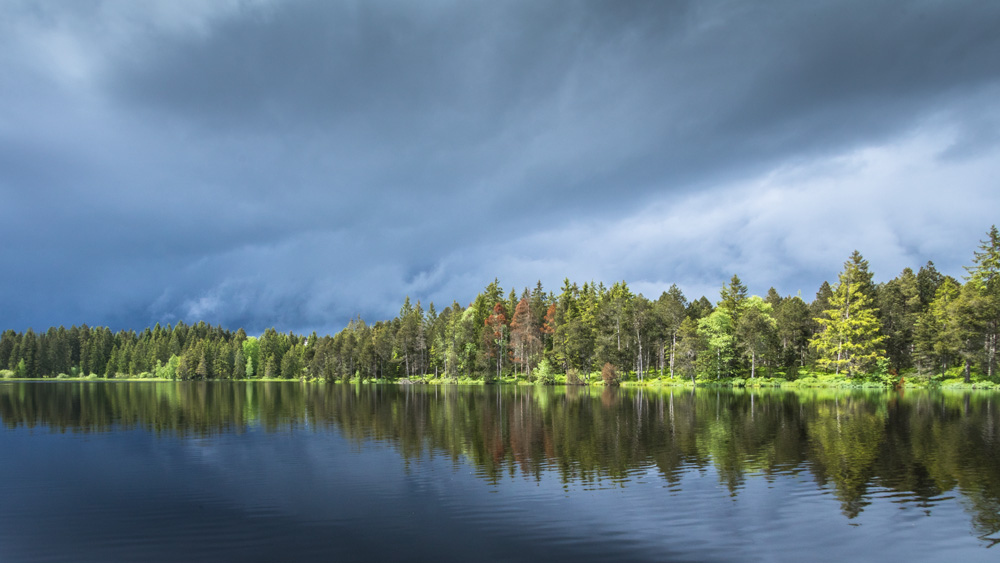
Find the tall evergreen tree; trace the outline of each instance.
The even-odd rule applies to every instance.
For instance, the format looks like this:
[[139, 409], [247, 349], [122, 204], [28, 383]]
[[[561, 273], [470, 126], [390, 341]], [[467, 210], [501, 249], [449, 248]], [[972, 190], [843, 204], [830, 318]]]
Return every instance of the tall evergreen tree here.
[[974, 252], [973, 265], [967, 269], [969, 273], [968, 282], [977, 293], [978, 301], [977, 314], [982, 319], [985, 372], [991, 380], [996, 372], [997, 348], [1000, 341], [1000, 232], [994, 224], [987, 235], [987, 239], [981, 242], [979, 251]]
[[944, 375], [946, 369], [960, 356], [965, 338], [963, 332], [969, 327], [960, 320], [956, 306], [961, 290], [957, 283], [946, 278], [938, 287], [935, 298], [931, 301], [927, 309], [919, 318], [915, 327], [915, 343], [918, 366], [931, 366]]
[[860, 256], [856, 251], [846, 263], [830, 300], [830, 308], [825, 311], [823, 316], [815, 319], [823, 328], [812, 340], [811, 344], [820, 353], [819, 364], [826, 369], [833, 369], [838, 375], [842, 369], [850, 376], [874, 367], [876, 360], [883, 356], [882, 343], [885, 337], [880, 334], [880, 325], [871, 299], [866, 292], [871, 279], [866, 268], [862, 269], [855, 258]]
[[906, 369], [912, 366], [913, 346], [913, 331], [918, 317], [922, 310], [918, 278], [910, 268], [905, 268], [899, 276], [888, 282], [877, 286], [878, 304], [883, 333], [886, 337], [885, 348], [891, 365], [898, 370]]

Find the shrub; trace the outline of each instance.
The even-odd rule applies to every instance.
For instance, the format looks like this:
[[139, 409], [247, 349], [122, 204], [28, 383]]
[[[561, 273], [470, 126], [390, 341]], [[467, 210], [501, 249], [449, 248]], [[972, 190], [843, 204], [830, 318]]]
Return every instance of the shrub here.
[[868, 381], [883, 385], [894, 385], [898, 383], [900, 378], [896, 371], [889, 367], [889, 360], [883, 357], [878, 359], [875, 370], [867, 377]]
[[615, 386], [619, 384], [619, 377], [616, 368], [609, 363], [605, 363], [600, 374], [605, 385]]
[[542, 360], [532, 373], [536, 383], [544, 385], [552, 385], [555, 381], [555, 375], [550, 364], [549, 364], [548, 360]]
[[15, 372], [12, 370], [6, 369], [2, 369], [4, 370], [0, 370], [0, 378], [5, 379], [11, 379], [15, 377]]

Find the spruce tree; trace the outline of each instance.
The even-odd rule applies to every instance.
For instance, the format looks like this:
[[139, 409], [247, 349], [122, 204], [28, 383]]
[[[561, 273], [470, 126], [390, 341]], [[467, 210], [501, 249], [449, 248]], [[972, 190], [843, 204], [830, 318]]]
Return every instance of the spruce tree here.
[[985, 369], [987, 376], [992, 379], [996, 372], [997, 348], [1000, 343], [1000, 233], [994, 224], [988, 233], [987, 240], [981, 241], [980, 250], [974, 253], [973, 266], [968, 268], [969, 276], [969, 284], [975, 290], [978, 303], [975, 309], [976, 315], [982, 323], [982, 334]]
[[849, 377], [872, 368], [878, 359], [885, 355], [881, 345], [885, 338], [880, 333], [880, 324], [871, 298], [867, 293], [871, 278], [866, 269], [862, 270], [856, 258], [861, 256], [856, 252], [845, 264], [829, 302], [830, 308], [824, 311], [823, 316], [815, 319], [822, 327], [820, 332], [813, 337], [811, 344], [819, 353], [818, 363], [822, 368], [834, 370], [838, 375], [843, 368]]

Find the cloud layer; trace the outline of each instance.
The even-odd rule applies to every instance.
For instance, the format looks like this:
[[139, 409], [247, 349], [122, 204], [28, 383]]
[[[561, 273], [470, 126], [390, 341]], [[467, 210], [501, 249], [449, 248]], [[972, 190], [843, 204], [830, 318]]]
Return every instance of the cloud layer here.
[[10, 3], [0, 9], [0, 225], [4, 318], [12, 329], [84, 323], [136, 329], [155, 322], [204, 320], [234, 328], [335, 331], [357, 313], [374, 320], [395, 314], [404, 295], [441, 304], [467, 300], [496, 276], [505, 287], [543, 284], [555, 290], [563, 278], [627, 281], [652, 296], [676, 281], [691, 297], [714, 293], [735, 272], [759, 294], [771, 286], [809, 299], [855, 247], [869, 258], [879, 280], [930, 260], [957, 276], [998, 210], [1000, 103], [1000, 5], [978, 2], [769, 3], [766, 7], [734, 2], [539, 3], [399, 2], [124, 2]]

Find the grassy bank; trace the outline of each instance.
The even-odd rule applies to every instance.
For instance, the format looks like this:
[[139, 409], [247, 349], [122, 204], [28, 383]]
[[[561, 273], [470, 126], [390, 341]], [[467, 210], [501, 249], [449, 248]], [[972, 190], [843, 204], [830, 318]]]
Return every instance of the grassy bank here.
[[[928, 376], [910, 373], [892, 381], [881, 381], [872, 376], [857, 376], [849, 378], [843, 375], [805, 370], [800, 370], [793, 379], [788, 379], [785, 374], [769, 377], [743, 378], [699, 378], [696, 382], [677, 376], [647, 376], [640, 379], [634, 374], [628, 374], [620, 377], [617, 385], [628, 388], [665, 387], [689, 388], [694, 387], [797, 388], [885, 388], [889, 387], [1000, 390], [1000, 384], [975, 375], [968, 384], [961, 375], [951, 374]], [[396, 379], [328, 380], [315, 378], [291, 379], [270, 378], [231, 380], [226, 381], [261, 382], [286, 382], [376, 384], [479, 385], [494, 384], [531, 386], [543, 384], [533, 378], [506, 376], [499, 379], [486, 380], [479, 377], [449, 377], [427, 375]], [[32, 378], [14, 378], [8, 370], [0, 370], [0, 380], [11, 381], [145, 381], [158, 382], [177, 381], [173, 379], [144, 376], [124, 376], [109, 378], [92, 374], [88, 376], [72, 376], [61, 374], [54, 377]], [[595, 386], [610, 385], [603, 380], [600, 373], [577, 375], [574, 385]], [[570, 385], [565, 374], [551, 374], [546, 384], [557, 385]]]

